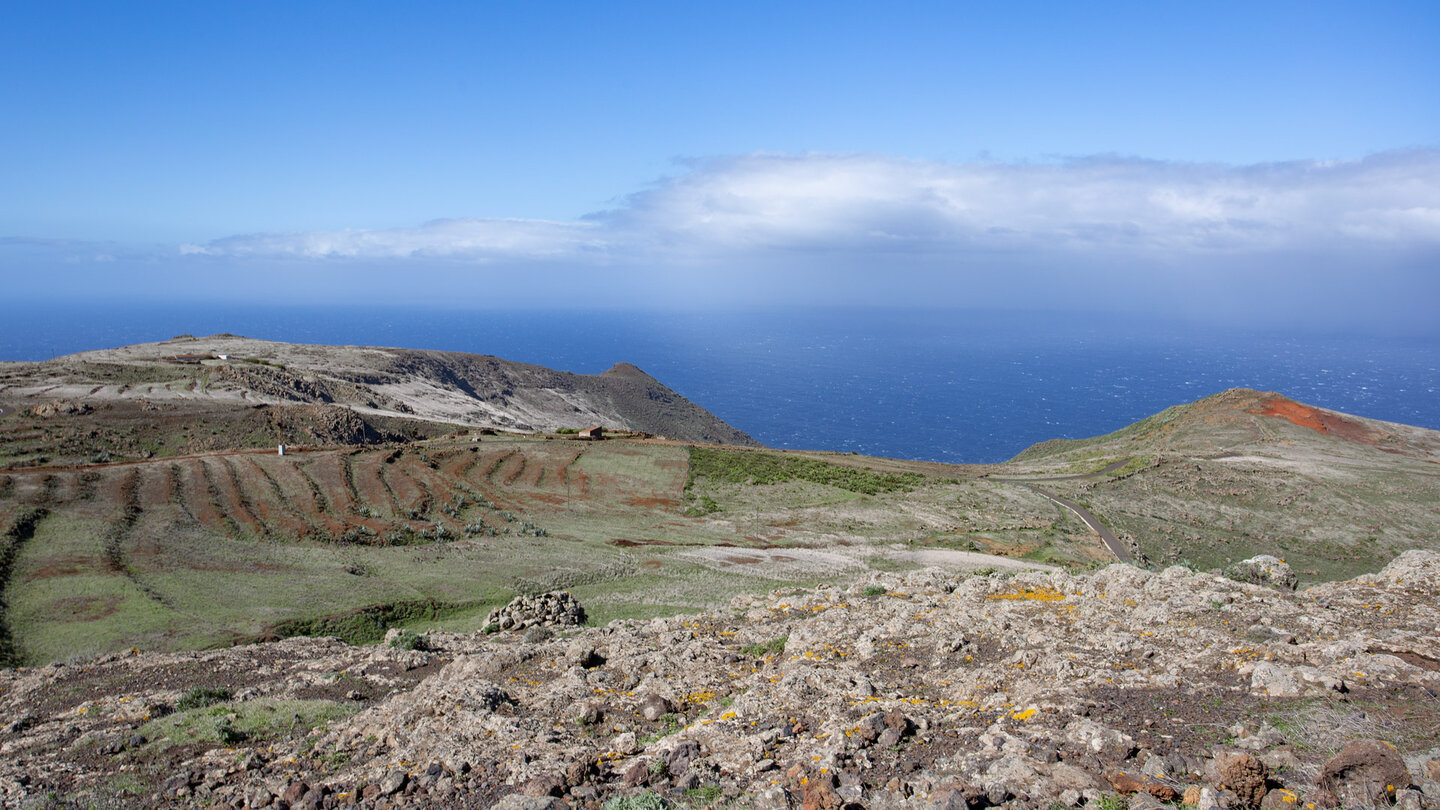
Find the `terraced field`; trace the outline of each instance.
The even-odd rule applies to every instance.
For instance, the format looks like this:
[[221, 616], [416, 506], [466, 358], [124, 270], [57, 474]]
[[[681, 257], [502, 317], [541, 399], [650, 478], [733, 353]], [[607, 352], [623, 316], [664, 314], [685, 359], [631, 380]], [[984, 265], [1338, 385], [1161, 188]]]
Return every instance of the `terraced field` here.
[[[23, 469], [0, 473], [0, 531], [7, 532], [4, 590], [7, 661], [45, 662], [124, 648], [186, 649], [300, 632], [371, 636], [383, 633], [385, 622], [359, 626], [350, 614], [361, 610], [412, 623], [477, 628], [488, 610], [519, 592], [569, 588], [587, 605], [595, 621], [695, 610], [740, 593], [833, 578], [875, 565], [886, 568], [915, 565], [869, 541], [914, 541], [909, 531], [927, 525], [917, 509], [896, 511], [896, 503], [920, 497], [915, 492], [871, 496], [804, 482], [745, 485], [690, 480], [690, 448], [666, 443], [612, 441], [596, 443], [503, 437], [481, 443], [449, 441], [367, 448], [335, 448], [288, 454], [243, 450], [88, 467]], [[944, 499], [956, 519], [969, 511], [952, 492], [959, 481], [938, 481], [923, 492], [923, 500]], [[696, 515], [692, 507], [698, 490], [726, 504], [716, 512]]]

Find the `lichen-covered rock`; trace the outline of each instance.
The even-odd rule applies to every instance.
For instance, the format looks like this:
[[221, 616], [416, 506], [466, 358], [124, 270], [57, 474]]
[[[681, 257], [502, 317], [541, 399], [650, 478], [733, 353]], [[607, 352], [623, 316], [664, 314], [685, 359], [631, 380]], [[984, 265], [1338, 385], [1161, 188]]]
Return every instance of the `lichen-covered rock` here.
[[1396, 587], [1406, 587], [1420, 589], [1429, 588], [1433, 590], [1440, 587], [1440, 555], [1433, 551], [1414, 549], [1402, 553], [1383, 568], [1378, 574], [1359, 577], [1358, 581], [1371, 582]]
[[1225, 570], [1226, 576], [1237, 581], [1253, 584], [1270, 586], [1291, 591], [1297, 590], [1298, 577], [1290, 566], [1281, 560], [1271, 555], [1259, 555], [1234, 564]]

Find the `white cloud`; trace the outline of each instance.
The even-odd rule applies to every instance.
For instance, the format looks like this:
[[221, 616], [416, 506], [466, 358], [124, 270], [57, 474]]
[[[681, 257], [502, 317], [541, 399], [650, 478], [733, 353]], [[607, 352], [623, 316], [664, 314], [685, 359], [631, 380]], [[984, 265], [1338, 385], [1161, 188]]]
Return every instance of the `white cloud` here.
[[593, 224], [516, 219], [456, 219], [431, 222], [418, 227], [371, 230], [289, 232], [235, 236], [200, 245], [187, 244], [179, 247], [182, 255], [253, 257], [385, 259], [424, 258], [459, 258], [483, 261], [500, 258], [549, 258], [602, 252], [606, 249], [605, 234]]
[[1418, 149], [1341, 162], [1301, 161], [1240, 167], [1097, 157], [1052, 164], [949, 163], [909, 160], [879, 155], [759, 154], [696, 161], [683, 173], [626, 198], [621, 205], [574, 222], [510, 219], [453, 219], [410, 228], [258, 234], [181, 247], [184, 254], [254, 258], [435, 259], [482, 262], [515, 261], [617, 262], [649, 265], [657, 262], [732, 261], [737, 255], [801, 261], [806, 254], [913, 254], [957, 258], [996, 252], [1149, 255], [1175, 262], [1176, 258], [1383, 246], [1433, 249], [1440, 244], [1440, 150]]

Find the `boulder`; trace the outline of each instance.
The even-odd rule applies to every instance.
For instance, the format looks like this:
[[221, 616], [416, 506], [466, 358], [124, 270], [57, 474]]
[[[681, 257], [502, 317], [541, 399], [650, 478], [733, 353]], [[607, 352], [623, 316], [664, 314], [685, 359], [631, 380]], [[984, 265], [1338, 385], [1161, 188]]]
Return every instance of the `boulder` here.
[[1300, 795], [1291, 790], [1283, 788], [1275, 788], [1268, 791], [1261, 803], [1261, 810], [1294, 810], [1301, 807]]
[[1300, 681], [1294, 675], [1289, 668], [1266, 661], [1262, 661], [1256, 664], [1251, 674], [1251, 689], [1260, 694], [1273, 697], [1296, 697], [1304, 691]]
[[896, 745], [914, 729], [915, 725], [905, 714], [898, 709], [892, 709], [883, 714], [882, 721], [884, 727], [877, 740], [878, 744], [884, 747], [888, 747]]
[[576, 639], [566, 648], [565, 659], [567, 664], [587, 669], [595, 667], [601, 664], [603, 660], [597, 653], [593, 644], [589, 643], [582, 639]]
[[1072, 744], [1081, 747], [1107, 761], [1124, 761], [1135, 749], [1134, 740], [1129, 735], [1087, 719], [1077, 719], [1065, 727], [1065, 739]]
[[1260, 555], [1236, 563], [1225, 569], [1225, 576], [1236, 581], [1272, 587], [1283, 590], [1294, 591], [1298, 585], [1298, 577], [1288, 564], [1271, 555]]
[[1217, 786], [1234, 793], [1242, 807], [1259, 807], [1268, 789], [1267, 782], [1267, 769], [1261, 761], [1250, 753], [1222, 753], [1216, 757], [1213, 763], [1214, 780]]
[[828, 773], [814, 774], [805, 782], [802, 803], [803, 810], [839, 810], [843, 803], [842, 799], [836, 791], [838, 784], [833, 774]]
[[379, 783], [379, 794], [387, 796], [397, 794], [405, 788], [408, 781], [408, 776], [406, 772], [402, 770], [394, 770], [387, 774]]
[[643, 697], [637, 708], [640, 714], [648, 721], [657, 721], [664, 715], [675, 712], [675, 705], [668, 699], [653, 692]]
[[1393, 746], [1377, 740], [1357, 740], [1349, 743], [1338, 753], [1324, 764], [1319, 781], [1322, 788], [1343, 807], [1369, 807], [1393, 802], [1396, 791], [1411, 787], [1411, 777], [1403, 759]]
[[1124, 770], [1113, 770], [1106, 773], [1105, 778], [1116, 792], [1123, 794], [1145, 794], [1165, 802], [1174, 802], [1180, 798], [1180, 794], [1175, 788], [1156, 778], [1143, 773]]
[[1378, 574], [1361, 579], [1370, 579], [1390, 586], [1412, 588], [1423, 590], [1427, 587], [1431, 589], [1440, 588], [1440, 552], [1431, 550], [1413, 549], [1402, 553], [1387, 565]]
[[973, 807], [982, 807], [988, 805], [988, 799], [984, 791], [977, 787], [964, 783], [953, 782], [943, 785], [933, 792], [925, 806], [925, 810], [968, 810]]
[[558, 797], [564, 794], [566, 788], [565, 779], [555, 773], [545, 773], [537, 776], [528, 781], [523, 787], [521, 792], [526, 796], [535, 797], [553, 796]]
[[531, 797], [520, 794], [512, 794], [505, 797], [493, 806], [493, 810], [567, 810], [568, 806], [560, 799], [548, 796], [542, 797]]

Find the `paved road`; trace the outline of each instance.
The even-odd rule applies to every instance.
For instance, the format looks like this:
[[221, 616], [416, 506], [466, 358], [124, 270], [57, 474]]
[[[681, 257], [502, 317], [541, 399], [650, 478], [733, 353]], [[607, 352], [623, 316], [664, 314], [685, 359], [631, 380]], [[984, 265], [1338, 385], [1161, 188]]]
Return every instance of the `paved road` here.
[[1065, 498], [1047, 492], [1032, 484], [1021, 482], [1016, 482], [1077, 515], [1090, 529], [1096, 533], [1119, 561], [1129, 563], [1133, 562], [1131, 555], [1123, 543], [1087, 509]]
[[1106, 546], [1119, 561], [1128, 563], [1133, 562], [1133, 558], [1123, 543], [1087, 509], [1067, 499], [1050, 493], [1034, 485], [1038, 481], [1061, 481], [1080, 480], [1104, 476], [1123, 467], [1132, 460], [1127, 458], [1113, 463], [1102, 469], [1094, 472], [1076, 475], [1038, 477], [1025, 479], [1005, 478], [988, 478], [988, 480], [1025, 486], [1048, 500], [1069, 510], [1076, 515], [1093, 531], [1099, 536]]

